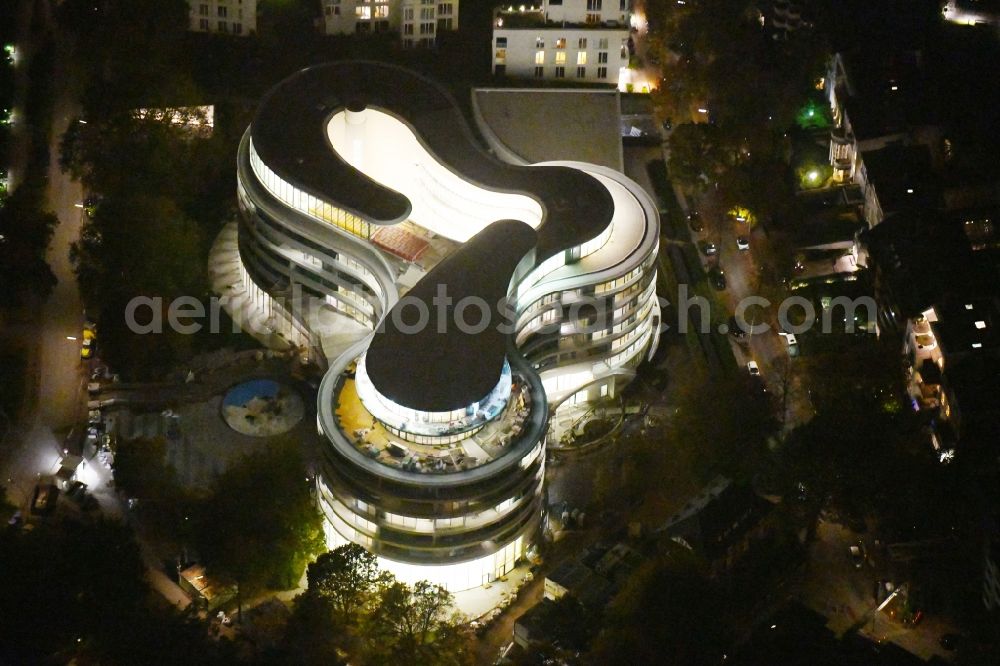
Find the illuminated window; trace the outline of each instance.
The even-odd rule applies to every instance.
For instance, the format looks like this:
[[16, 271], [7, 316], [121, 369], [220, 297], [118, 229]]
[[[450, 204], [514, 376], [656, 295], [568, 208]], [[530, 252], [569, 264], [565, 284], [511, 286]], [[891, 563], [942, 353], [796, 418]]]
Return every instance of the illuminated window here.
[[388, 18], [388, 5], [378, 5], [374, 7], [374, 17], [379, 18]]
[[367, 6], [356, 6], [355, 11], [356, 17], [363, 20], [370, 20], [371, 16], [371, 7]]
[[986, 328], [987, 326], [985, 321], [980, 320], [975, 322], [975, 326], [976, 328], [981, 330]]
[[545, 51], [537, 51], [535, 55], [535, 64], [540, 65], [544, 64], [545, 56]]
[[560, 51], [555, 54], [555, 63], [558, 65], [566, 63], [566, 52]]
[[556, 45], [555, 45], [557, 49], [564, 49], [566, 44], [566, 42], [565, 38], [558, 38], [556, 41]]
[[577, 65], [587, 65], [587, 54], [584, 50], [577, 53]]

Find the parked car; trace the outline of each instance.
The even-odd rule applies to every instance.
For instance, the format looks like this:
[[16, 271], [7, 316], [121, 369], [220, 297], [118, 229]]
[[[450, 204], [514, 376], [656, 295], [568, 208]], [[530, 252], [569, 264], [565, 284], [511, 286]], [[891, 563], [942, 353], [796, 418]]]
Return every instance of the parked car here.
[[692, 231], [701, 233], [704, 229], [704, 226], [699, 213], [696, 211], [691, 211], [687, 217], [689, 225]]
[[859, 545], [851, 545], [849, 549], [850, 556], [855, 569], [861, 569], [864, 562], [864, 557]]
[[748, 250], [750, 249], [749, 238], [746, 236], [737, 236], [736, 240], [737, 248], [742, 251]]
[[717, 246], [713, 243], [705, 241], [701, 241], [698, 243], [699, 251], [706, 256], [712, 256], [717, 254], [718, 250]]
[[761, 373], [758, 364], [753, 359], [747, 363], [747, 369], [749, 374], [753, 377], [760, 377]]
[[785, 342], [789, 355], [790, 356], [797, 356], [799, 352], [799, 349], [795, 335], [790, 333], [783, 332], [779, 332], [779, 334]]
[[729, 334], [739, 343], [746, 343], [748, 340], [748, 333], [740, 324], [740, 323], [735, 316], [730, 316], [727, 326]]
[[724, 271], [718, 267], [714, 267], [709, 271], [708, 276], [710, 281], [714, 288], [721, 291], [726, 289], [726, 280]]
[[32, 514], [44, 515], [52, 512], [56, 505], [59, 493], [59, 489], [54, 484], [48, 483], [40, 483], [35, 486], [32, 500], [31, 509]]

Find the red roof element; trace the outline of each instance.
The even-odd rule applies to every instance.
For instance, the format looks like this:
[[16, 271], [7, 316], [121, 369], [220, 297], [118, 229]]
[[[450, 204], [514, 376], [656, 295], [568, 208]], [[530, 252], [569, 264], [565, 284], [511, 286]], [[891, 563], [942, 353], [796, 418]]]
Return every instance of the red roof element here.
[[397, 226], [385, 226], [379, 228], [371, 237], [371, 241], [377, 246], [393, 254], [411, 262], [416, 260], [428, 246], [428, 242], [415, 234]]

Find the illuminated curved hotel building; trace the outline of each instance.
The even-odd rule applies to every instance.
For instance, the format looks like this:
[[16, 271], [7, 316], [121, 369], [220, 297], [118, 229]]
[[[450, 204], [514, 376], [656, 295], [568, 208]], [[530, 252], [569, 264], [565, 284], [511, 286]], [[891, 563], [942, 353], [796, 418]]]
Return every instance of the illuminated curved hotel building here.
[[[307, 68], [279, 84], [264, 99], [240, 146], [238, 163], [241, 216], [238, 232], [241, 286], [286, 339], [330, 365], [319, 391], [318, 422], [329, 443], [317, 488], [330, 547], [354, 541], [379, 556], [380, 564], [404, 580], [428, 579], [457, 592], [507, 574], [534, 540], [543, 516], [544, 447], [550, 409], [615, 394], [656, 347], [660, 316], [655, 293], [658, 215], [642, 188], [612, 169], [576, 162], [518, 166], [501, 162], [480, 148], [453, 100], [436, 84], [408, 70], [376, 63], [350, 62]], [[280, 300], [293, 292], [304, 295], [292, 308]]]

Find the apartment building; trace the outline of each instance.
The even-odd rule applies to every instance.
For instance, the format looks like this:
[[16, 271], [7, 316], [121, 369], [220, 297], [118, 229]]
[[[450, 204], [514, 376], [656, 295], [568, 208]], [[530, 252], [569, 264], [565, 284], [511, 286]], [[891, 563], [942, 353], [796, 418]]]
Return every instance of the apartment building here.
[[433, 46], [440, 33], [457, 29], [459, 17], [459, 0], [322, 0], [323, 32], [328, 35], [398, 32], [405, 47]]
[[617, 85], [622, 68], [627, 66], [629, 61], [628, 30], [621, 27], [608, 27], [598, 23], [591, 27], [550, 27], [547, 23], [529, 28], [494, 28], [494, 74], [519, 78], [562, 79]]
[[257, 0], [190, 0], [189, 5], [189, 29], [193, 31], [243, 36], [256, 32], [257, 26]]

